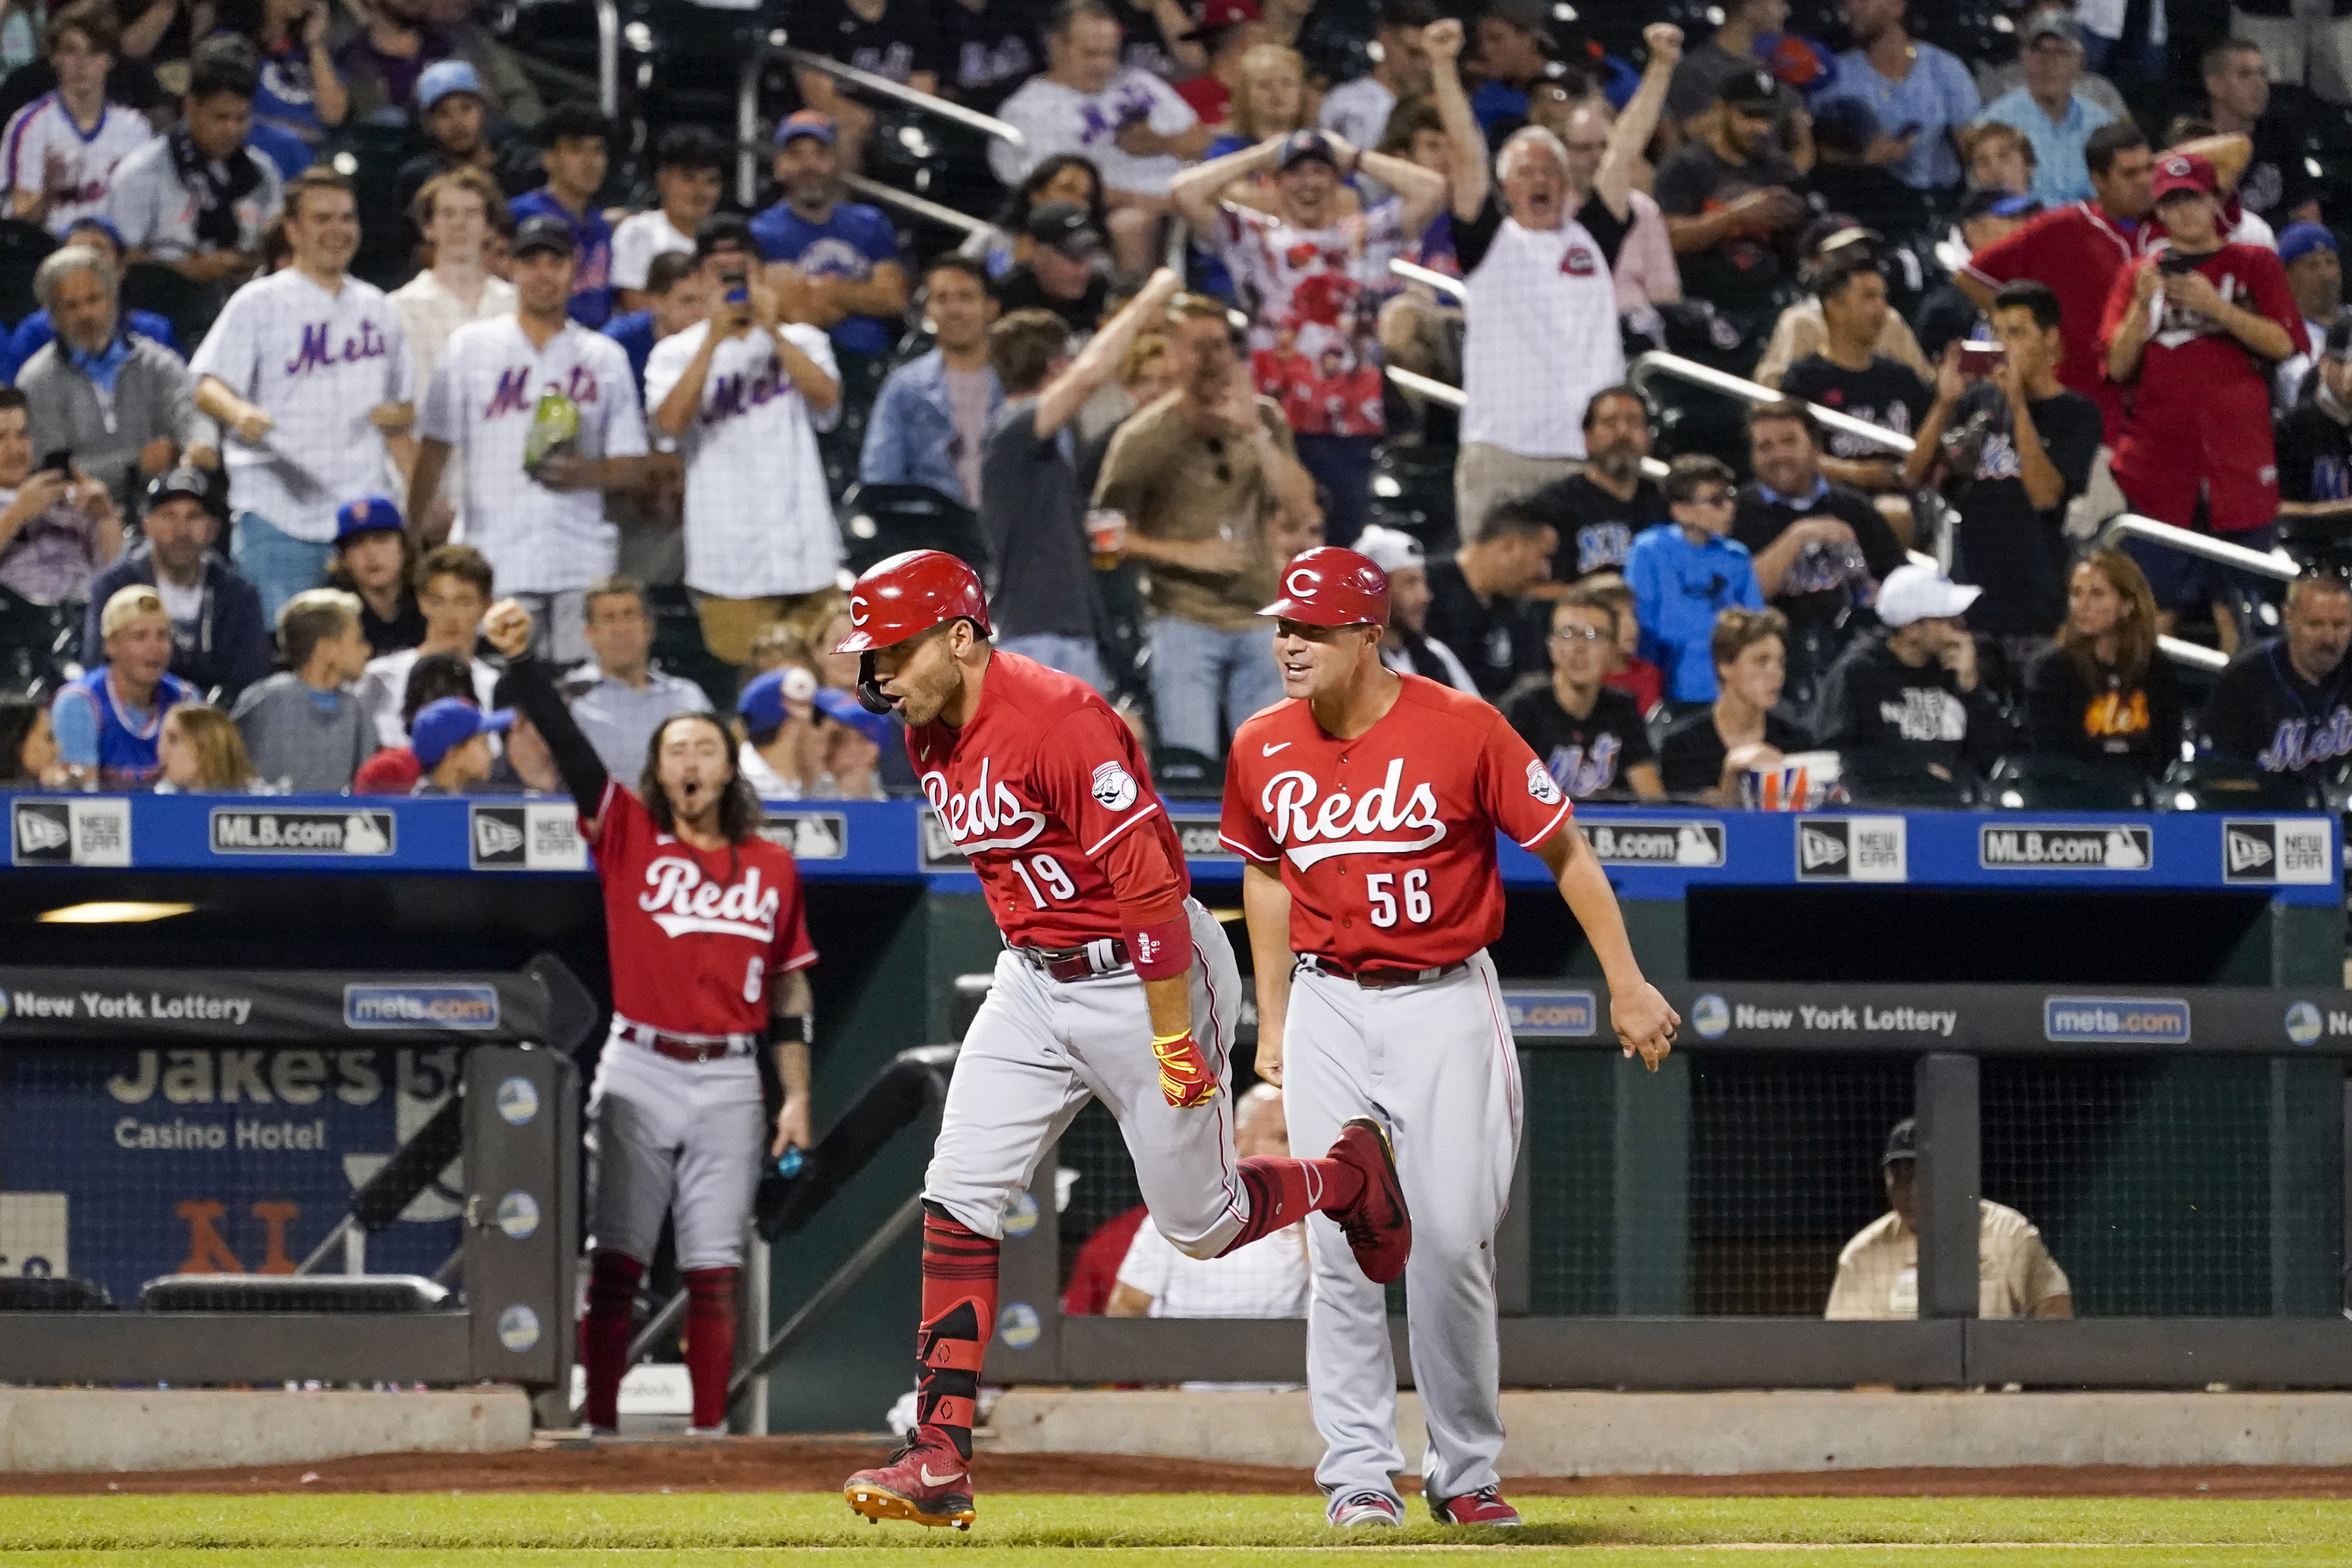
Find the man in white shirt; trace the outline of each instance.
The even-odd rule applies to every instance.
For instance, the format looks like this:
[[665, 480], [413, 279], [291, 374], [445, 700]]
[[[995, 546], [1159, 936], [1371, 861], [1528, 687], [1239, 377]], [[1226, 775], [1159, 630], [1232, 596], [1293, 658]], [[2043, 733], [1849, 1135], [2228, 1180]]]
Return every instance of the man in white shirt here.
[[224, 454], [236, 513], [233, 559], [262, 595], [264, 616], [270, 618], [291, 595], [325, 582], [340, 506], [348, 500], [379, 490], [387, 458], [405, 472], [415, 459], [410, 431], [415, 386], [412, 359], [398, 315], [383, 291], [346, 272], [361, 237], [352, 186], [341, 174], [315, 165], [287, 184], [285, 230], [292, 250], [291, 266], [243, 286], [230, 300], [192, 360], [198, 409], [225, 426]]
[[247, 145], [258, 74], [236, 40], [224, 40], [195, 51], [179, 126], [124, 156], [110, 178], [105, 211], [121, 237], [129, 263], [155, 262], [171, 268], [193, 282], [223, 290], [249, 275], [257, 262], [262, 233], [278, 217], [283, 198], [283, 178], [274, 160]]
[[[407, 335], [418, 385], [429, 385], [451, 335], [467, 324], [509, 314], [517, 306], [514, 285], [487, 270], [486, 247], [494, 227], [503, 230], [509, 223], [504, 198], [490, 176], [478, 168], [463, 167], [434, 176], [421, 188], [411, 207], [412, 217], [432, 250], [434, 264], [388, 296]], [[464, 497], [460, 476], [446, 472], [431, 510], [418, 521], [420, 531], [440, 538], [449, 531]]]
[[654, 258], [666, 253], [693, 254], [698, 227], [715, 209], [721, 195], [729, 152], [713, 133], [699, 125], [677, 125], [666, 132], [657, 145], [655, 182], [658, 205], [624, 219], [614, 231], [612, 277], [617, 294], [616, 315], [646, 308], [650, 303], [646, 274]]
[[[1109, 1317], [1270, 1319], [1305, 1317], [1310, 1289], [1303, 1226], [1286, 1226], [1222, 1257], [1201, 1260], [1181, 1254], [1151, 1224], [1141, 1226], [1117, 1273], [1117, 1282], [1103, 1314]], [[1288, 1156], [1289, 1145], [1281, 1089], [1262, 1082], [1240, 1096], [1235, 1107], [1235, 1149], [1238, 1156]]]
[[1554, 133], [1530, 125], [1505, 141], [1490, 182], [1484, 149], [1455, 69], [1462, 31], [1450, 20], [1424, 29], [1438, 106], [1452, 144], [1454, 233], [1465, 286], [1465, 405], [1455, 479], [1458, 529], [1464, 541], [1475, 541], [1493, 508], [1575, 472], [1584, 455], [1581, 416], [1592, 393], [1622, 380], [1624, 364], [1612, 268], [1632, 221], [1631, 182], [1636, 161], [1654, 131], [1679, 52], [1680, 29], [1660, 23], [1644, 29], [1651, 60], [1641, 88], [1611, 134], [1587, 194], [1577, 191], [1570, 154]]
[[999, 109], [999, 116], [1023, 132], [1026, 146], [993, 142], [990, 150], [991, 167], [1007, 185], [1016, 185], [1039, 162], [1059, 153], [1077, 153], [1092, 160], [1101, 175], [1111, 214], [1111, 243], [1121, 273], [1139, 278], [1149, 272], [1171, 182], [1183, 163], [1198, 158], [1209, 142], [1211, 132], [1168, 83], [1147, 71], [1120, 68], [1121, 25], [1097, 0], [1071, 0], [1047, 37], [1049, 69], [1021, 86]]
[[36, 99], [9, 120], [1, 144], [12, 217], [42, 225], [61, 238], [79, 217], [105, 215], [110, 177], [121, 160], [155, 138], [154, 129], [138, 110], [108, 100], [105, 88], [121, 43], [114, 9], [100, 0], [85, 0], [51, 15], [47, 51], [59, 85]]
[[[626, 353], [613, 341], [577, 324], [567, 313], [578, 257], [572, 227], [561, 219], [542, 215], [528, 218], [518, 230], [511, 254], [518, 304], [514, 314], [462, 327], [452, 336], [425, 396], [407, 510], [413, 521], [425, 516], [452, 448], [465, 448], [465, 537], [491, 562], [503, 593], [526, 603], [555, 661], [572, 664], [588, 656], [584, 622], [586, 587], [614, 571], [618, 531], [604, 518], [603, 491], [637, 483], [647, 450], [645, 426]], [[564, 416], [557, 397], [569, 402], [573, 428], [553, 441], [544, 426]]]
[[[1828, 1320], [1907, 1320], [1918, 1317], [1918, 1244], [1916, 1187], [1916, 1125], [1907, 1117], [1892, 1128], [1880, 1166], [1890, 1211], [1855, 1235], [1840, 1252], [1837, 1274], [1823, 1314]], [[2070, 1280], [2052, 1256], [2037, 1227], [2018, 1210], [1979, 1198], [1979, 1318], [2071, 1318], [2074, 1314]]]
[[747, 224], [723, 216], [702, 226], [697, 248], [714, 290], [710, 318], [657, 343], [646, 366], [646, 396], [655, 431], [677, 442], [685, 462], [686, 582], [696, 596], [706, 644], [715, 657], [738, 667], [748, 663], [752, 638], [808, 595], [832, 587], [844, 553], [814, 436], [839, 419], [840, 381], [829, 338], [818, 328], [780, 321], [778, 294], [762, 280]]
[[646, 605], [644, 585], [627, 577], [611, 575], [585, 590], [585, 634], [595, 660], [565, 683], [572, 718], [613, 778], [632, 784], [645, 773], [649, 739], [664, 721], [678, 713], [711, 711], [708, 696], [695, 682], [665, 673], [650, 665], [655, 626]]

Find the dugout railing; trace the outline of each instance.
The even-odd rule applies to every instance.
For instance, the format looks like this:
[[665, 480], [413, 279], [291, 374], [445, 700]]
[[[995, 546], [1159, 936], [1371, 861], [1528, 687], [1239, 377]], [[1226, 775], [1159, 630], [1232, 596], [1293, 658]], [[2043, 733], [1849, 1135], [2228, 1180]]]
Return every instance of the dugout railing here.
[[[2352, 994], [2327, 988], [2073, 988], [2044, 985], [1828, 985], [1669, 982], [1663, 987], [1685, 1018], [1684, 1047], [1660, 1074], [1646, 1074], [1603, 1044], [1608, 997], [1601, 987], [1510, 987], [1514, 1027], [1530, 1097], [1583, 1087], [1585, 1103], [1563, 1117], [1531, 1107], [1508, 1215], [1496, 1247], [1505, 1386], [1655, 1389], [1802, 1386], [2352, 1386], [2352, 1326], [2346, 1310], [2347, 1051], [2352, 1051]], [[2214, 1166], [2259, 1162], [2268, 1299], [2230, 1301], [2231, 1314], [2083, 1315], [2072, 1320], [1979, 1320], [1978, 1198], [2016, 1197], [1985, 1182], [1984, 1078], [2038, 1067], [2064, 1074], [2098, 1063], [2129, 1064], [2128, 1077], [2160, 1085], [2167, 1063], [2201, 1067], [2174, 1101], [2216, 1072], [2260, 1097], [2268, 1131], [2260, 1147], [2206, 1151]], [[1814, 1238], [1809, 1311], [1692, 1311], [1705, 1243], [1694, 1207], [1704, 1118], [1693, 1115], [1693, 1079], [1746, 1063], [1771, 1063], [1801, 1087], [1814, 1063], [1830, 1078], [1864, 1063], [1880, 1093], [1843, 1153], [1874, 1175], [1874, 1140], [1899, 1114], [1918, 1117], [1918, 1316], [1913, 1321], [1828, 1321], [1819, 1314], [1839, 1238]], [[1295, 1321], [1113, 1319], [1059, 1311], [1067, 1242], [1022, 1209], [1005, 1241], [1002, 1316], [988, 1375], [1008, 1383], [1297, 1381], [1303, 1375], [1304, 1325]], [[1538, 1310], [1538, 1227], [1571, 1219], [1535, 1200], [1538, 1166], [1558, 1163], [1562, 1129], [1573, 1124], [1608, 1143], [1605, 1172], [1572, 1189], [1576, 1200], [1609, 1209], [1600, 1256], [1587, 1271], [1601, 1288], [1574, 1316]], [[2105, 1160], [2134, 1137], [2195, 1144], [2196, 1126], [2132, 1130], [2128, 1115], [2102, 1132]], [[2076, 1300], [2115, 1293], [2091, 1271], [2116, 1266], [2108, 1248], [2074, 1265]], [[1042, 1199], [1072, 1159], [1065, 1140], [1030, 1190]], [[2185, 1107], [2157, 1093], [2139, 1114], [2183, 1120]], [[1790, 1116], [1789, 1161], [1807, 1159], [1801, 1114]], [[2243, 1139], [2243, 1119], [2214, 1114], [2209, 1134]], [[1402, 1317], [1391, 1320], [1401, 1376], [1411, 1379]], [[2154, 1204], [2195, 1205], [2194, 1177]], [[2213, 1206], [2244, 1208], [2243, 1194], [2215, 1191]], [[2217, 1184], [2244, 1189], [2248, 1173], [2236, 1168]], [[1769, 1186], [1776, 1173], [1759, 1162], [1748, 1175]], [[2050, 1239], [2064, 1268], [2069, 1242], [2063, 1233]]]

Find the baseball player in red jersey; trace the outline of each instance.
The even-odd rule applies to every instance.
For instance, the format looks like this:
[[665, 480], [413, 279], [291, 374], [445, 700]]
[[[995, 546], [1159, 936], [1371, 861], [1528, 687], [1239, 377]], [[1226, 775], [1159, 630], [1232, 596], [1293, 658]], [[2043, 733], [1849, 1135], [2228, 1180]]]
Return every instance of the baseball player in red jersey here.
[[[1489, 704], [1420, 677], [1389, 672], [1379, 658], [1389, 610], [1386, 575], [1362, 554], [1331, 546], [1304, 552], [1285, 570], [1274, 645], [1286, 699], [1242, 724], [1228, 757], [1221, 838], [1246, 859], [1243, 890], [1259, 999], [1258, 1073], [1283, 1087], [1294, 1137], [1309, 1142], [1367, 1116], [1388, 1131], [1417, 1230], [1407, 1278], [1412, 1366], [1429, 1426], [1424, 1495], [1440, 1523], [1517, 1525], [1520, 1517], [1500, 1496], [1497, 1337], [1492, 1245], [1515, 1169], [1522, 1111], [1513, 1042], [1486, 945], [1502, 931], [1505, 909], [1495, 841], [1498, 830], [1543, 859], [1604, 969], [1619, 1041], [1655, 1070], [1681, 1020], [1640, 972], [1606, 875], [1570, 822], [1572, 808], [1540, 760]], [[1383, 1292], [1348, 1265], [1328, 1224], [1308, 1222], [1314, 1289], [1308, 1315], [1309, 1401], [1328, 1451], [1317, 1473], [1335, 1526], [1402, 1524], [1394, 1378]]]
[[992, 647], [979, 578], [955, 557], [923, 550], [893, 557], [866, 572], [850, 596], [851, 634], [835, 650], [862, 656], [861, 698], [905, 717], [913, 770], [948, 833], [969, 858], [1007, 945], [958, 1058], [925, 1186], [918, 1434], [887, 1465], [851, 1476], [844, 1495], [863, 1516], [968, 1528], [974, 1513], [968, 1467], [978, 1373], [995, 1322], [998, 1252], [1004, 1215], [1045, 1152], [1092, 1096], [1117, 1117], [1154, 1225], [1185, 1254], [1215, 1257], [1324, 1210], [1340, 1226], [1366, 1289], [1402, 1273], [1412, 1236], [1386, 1138], [1369, 1118], [1331, 1125], [1324, 1159], [1236, 1158], [1226, 1080], [1240, 987], [1236, 962], [1217, 921], [1189, 897], [1186, 864], [1132, 733], [1087, 683]]
[[[655, 731], [636, 794], [610, 777], [530, 647], [530, 613], [509, 599], [485, 617], [483, 635], [509, 661], [521, 706], [541, 735], [574, 799], [603, 882], [614, 1004], [611, 1031], [598, 1065], [589, 1106], [591, 1269], [581, 1350], [587, 1380], [583, 1418], [592, 1428], [614, 1430], [637, 1291], [667, 1212], [674, 1216], [677, 1264], [689, 1292], [685, 1344], [696, 1430], [723, 1432], [735, 1349], [737, 1280], [762, 1154], [811, 1144], [808, 1086], [813, 1002], [806, 971], [817, 958], [807, 933], [800, 881], [791, 852], [760, 837], [761, 805], [736, 766], [733, 740], [709, 713], [677, 714]], [[767, 1123], [757, 1057], [764, 1038], [786, 1092], [772, 1134]]]

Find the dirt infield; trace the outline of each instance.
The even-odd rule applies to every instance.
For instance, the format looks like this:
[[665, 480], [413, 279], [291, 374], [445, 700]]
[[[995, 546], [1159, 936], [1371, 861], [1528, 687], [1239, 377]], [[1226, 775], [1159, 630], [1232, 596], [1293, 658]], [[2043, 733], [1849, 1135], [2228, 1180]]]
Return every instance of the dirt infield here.
[[[487, 1455], [388, 1455], [234, 1469], [57, 1475], [0, 1474], [0, 1495], [82, 1495], [109, 1493], [460, 1492], [830, 1491], [851, 1471], [884, 1457], [881, 1447], [828, 1439], [770, 1437], [699, 1441], [628, 1441]], [[2352, 1498], [2352, 1468], [2221, 1467], [2162, 1468], [2023, 1467], [2000, 1469], [1898, 1469], [1713, 1477], [1512, 1478], [1505, 1489], [1522, 1496], [1948, 1496], [2215, 1498], [2333, 1500]], [[1312, 1494], [1309, 1471], [1114, 1456], [988, 1454], [975, 1459], [975, 1479], [983, 1490], [1094, 1494], [1190, 1492]]]

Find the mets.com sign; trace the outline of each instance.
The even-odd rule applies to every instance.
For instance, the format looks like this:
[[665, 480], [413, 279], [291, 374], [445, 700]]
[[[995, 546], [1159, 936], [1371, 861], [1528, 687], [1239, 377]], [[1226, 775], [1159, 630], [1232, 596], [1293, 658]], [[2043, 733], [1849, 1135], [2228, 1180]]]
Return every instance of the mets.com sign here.
[[500, 1019], [499, 998], [494, 986], [479, 984], [415, 985], [352, 984], [343, 987], [344, 1026], [353, 1029], [446, 1030], [489, 1030], [497, 1028]]
[[2046, 997], [2043, 1005], [2043, 1037], [2052, 1043], [2184, 1044], [2191, 1040], [2191, 1005], [2185, 999], [2156, 998], [2109, 998], [2063, 995]]

